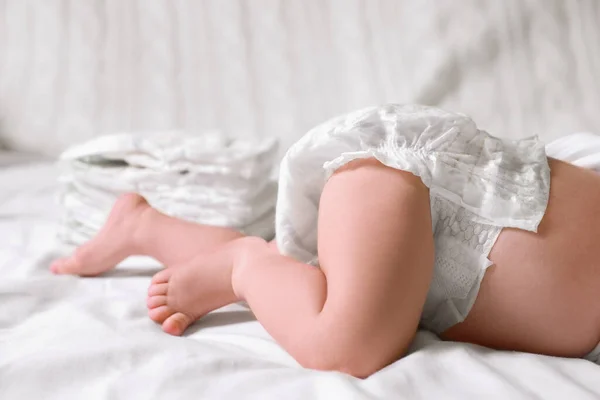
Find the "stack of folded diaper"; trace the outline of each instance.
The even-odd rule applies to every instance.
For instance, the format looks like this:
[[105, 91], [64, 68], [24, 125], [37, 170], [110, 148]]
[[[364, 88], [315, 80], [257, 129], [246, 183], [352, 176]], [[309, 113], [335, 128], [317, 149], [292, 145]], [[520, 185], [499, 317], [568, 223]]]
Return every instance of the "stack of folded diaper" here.
[[215, 135], [192, 136], [177, 132], [161, 132], [153, 134], [121, 134], [101, 137], [69, 149], [60, 156], [64, 171], [61, 176], [61, 189], [59, 200], [63, 209], [63, 215], [59, 238], [66, 245], [80, 245], [95, 235], [104, 223], [114, 202], [119, 195], [128, 192], [136, 192], [145, 197], [151, 205], [166, 214], [190, 221], [211, 225], [232, 227], [247, 234], [271, 238], [274, 233], [274, 217], [277, 187], [271, 176], [274, 163], [277, 156], [277, 142], [273, 139], [247, 140], [225, 138]]

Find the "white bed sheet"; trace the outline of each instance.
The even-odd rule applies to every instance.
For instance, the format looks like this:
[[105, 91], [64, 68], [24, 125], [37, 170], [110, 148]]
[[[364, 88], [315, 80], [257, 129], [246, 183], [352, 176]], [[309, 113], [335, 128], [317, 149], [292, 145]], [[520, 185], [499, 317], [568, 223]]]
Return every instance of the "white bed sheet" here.
[[137, 399], [166, 398], [231, 399], [246, 398], [269, 399], [368, 399], [372, 398], [447, 399], [567, 399], [600, 399], [600, 367], [586, 361], [489, 350], [481, 347], [440, 341], [426, 331], [419, 333], [408, 356], [365, 380], [360, 380], [338, 373], [326, 373], [302, 369], [273, 340], [246, 309], [237, 305], [224, 308], [206, 317], [181, 338], [168, 336], [147, 318], [145, 304], [146, 289], [156, 268], [140, 259], [132, 260], [106, 276], [86, 279], [54, 276], [48, 271], [49, 261], [58, 253], [54, 238], [58, 209], [52, 204], [57, 170], [48, 163], [0, 169], [0, 399]]

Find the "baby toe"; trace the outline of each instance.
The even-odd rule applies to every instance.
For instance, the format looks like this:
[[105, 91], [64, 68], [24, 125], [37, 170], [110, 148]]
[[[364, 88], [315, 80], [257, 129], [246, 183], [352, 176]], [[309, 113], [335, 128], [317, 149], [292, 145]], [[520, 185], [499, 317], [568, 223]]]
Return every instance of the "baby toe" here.
[[181, 336], [187, 328], [190, 325], [194, 322], [193, 318], [183, 313], [177, 312], [168, 317], [162, 324], [163, 331], [169, 334], [176, 336]]
[[167, 294], [168, 288], [168, 283], [162, 283], [160, 284], [151, 284], [148, 289], [148, 295], [151, 296], [163, 296]]
[[51, 263], [50, 267], [49, 268], [52, 273], [57, 274], [58, 274], [60, 270], [63, 263], [64, 263], [64, 259], [60, 258], [62, 259], [57, 259]]
[[154, 295], [156, 296], [151, 296], [147, 298], [147, 307], [150, 309], [156, 308], [162, 306], [167, 305], [167, 296], [163, 295]]
[[162, 323], [166, 320], [172, 315], [176, 313], [176, 312], [166, 305], [165, 305], [154, 308], [148, 310], [149, 318], [158, 323]]
[[168, 282], [172, 273], [171, 269], [167, 268], [165, 268], [154, 275], [151, 281], [151, 283], [157, 284], [164, 283]]
[[70, 256], [65, 258], [61, 258], [54, 261], [50, 266], [50, 270], [55, 274], [78, 274], [78, 265]]

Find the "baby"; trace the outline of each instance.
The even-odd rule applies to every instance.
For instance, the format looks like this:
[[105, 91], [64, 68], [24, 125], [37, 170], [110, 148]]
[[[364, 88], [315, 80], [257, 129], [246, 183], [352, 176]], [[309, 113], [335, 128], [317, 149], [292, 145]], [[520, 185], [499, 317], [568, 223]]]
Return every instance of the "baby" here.
[[545, 156], [544, 146], [535, 137], [515, 142], [498, 139], [477, 128], [469, 117], [423, 106], [394, 104], [360, 110], [331, 120], [311, 130], [288, 151], [281, 165], [276, 220], [276, 244], [229, 229], [190, 223], [161, 214], [135, 193], [120, 197], [100, 234], [69, 257], [55, 261], [50, 268], [57, 274], [97, 275], [109, 270], [129, 255], [149, 255], [168, 267], [154, 276], [146, 299], [150, 317], [169, 334], [180, 335], [201, 316], [233, 302], [246, 301], [264, 328], [305, 368], [340, 371], [359, 377], [367, 377], [404, 355], [419, 326], [439, 334], [444, 339], [474, 343], [495, 348], [566, 357], [585, 357], [598, 363], [600, 335], [600, 175]]

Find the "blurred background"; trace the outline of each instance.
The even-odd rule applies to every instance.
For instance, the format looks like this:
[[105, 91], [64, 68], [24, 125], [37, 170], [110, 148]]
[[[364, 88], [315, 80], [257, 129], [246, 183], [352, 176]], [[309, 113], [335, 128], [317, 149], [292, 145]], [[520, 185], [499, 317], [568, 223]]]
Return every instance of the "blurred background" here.
[[109, 132], [180, 129], [197, 134], [215, 130], [226, 136], [279, 137], [282, 152], [312, 126], [335, 114], [382, 102], [418, 102], [470, 114], [480, 127], [496, 135], [515, 138], [538, 134], [546, 141], [579, 130], [600, 132], [600, 2], [593, 0], [209, 0], [0, 0], [0, 144], [9, 149], [55, 155], [70, 145]]

